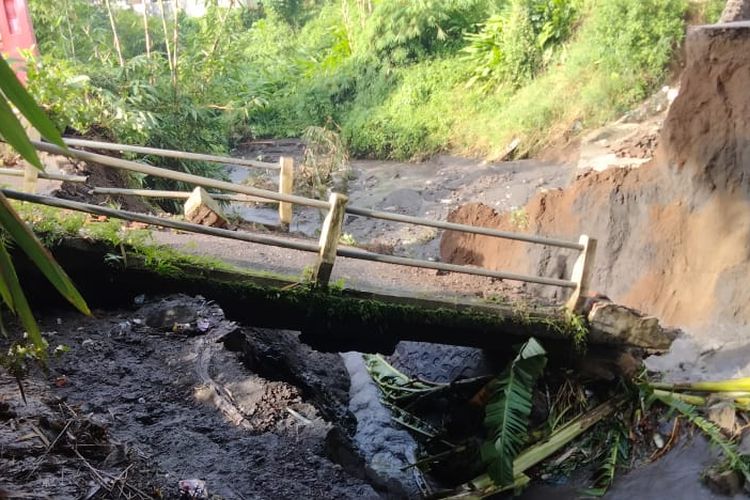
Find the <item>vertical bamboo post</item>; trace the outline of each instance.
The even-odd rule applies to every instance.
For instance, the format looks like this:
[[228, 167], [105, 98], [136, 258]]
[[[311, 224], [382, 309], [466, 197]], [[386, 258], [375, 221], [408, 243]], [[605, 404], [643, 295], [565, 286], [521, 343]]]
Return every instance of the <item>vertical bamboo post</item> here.
[[167, 56], [168, 64], [171, 74], [174, 71], [169, 38], [164, 5], [164, 0], [158, 0], [158, 5], [159, 3], [161, 21], [163, 30], [165, 47]]
[[118, 59], [119, 65], [122, 69], [125, 66], [120, 40], [118, 33], [112, 8], [109, 0], [104, 0], [105, 6], [107, 10], [111, 28], [113, 35], [113, 41], [116, 52]]
[[330, 207], [323, 224], [319, 242], [320, 249], [317, 263], [312, 278], [316, 286], [326, 287], [329, 282], [336, 256], [336, 252], [342, 229], [345, 213], [345, 208], [349, 198], [345, 195], [337, 193], [332, 193], [329, 199]]
[[[293, 158], [281, 156], [280, 161], [279, 194], [293, 194], [294, 176], [294, 163]], [[283, 227], [287, 228], [291, 225], [293, 214], [293, 207], [292, 203], [284, 202], [279, 202], [279, 216], [280, 222]]]
[[145, 0], [142, 1], [143, 8], [143, 24], [144, 30], [145, 44], [147, 59], [151, 60], [151, 44], [149, 27], [148, 12], [148, 5]]
[[[37, 185], [39, 170], [34, 166], [28, 162], [23, 161], [24, 167], [23, 190], [25, 193], [36, 194], [37, 190]], [[24, 125], [29, 139], [36, 141], [40, 141], [40, 134], [32, 127], [28, 123], [24, 118], [22, 122]]]
[[24, 179], [23, 184], [23, 192], [32, 194], [36, 194], [37, 183], [38, 179], [38, 174], [39, 170], [34, 166], [25, 161]]
[[578, 312], [585, 296], [588, 291], [592, 275], [594, 260], [596, 249], [596, 240], [586, 235], [581, 235], [578, 242], [585, 247], [581, 251], [575, 263], [572, 271], [571, 280], [576, 283], [576, 287], [573, 291], [566, 304], [566, 308], [572, 312]]
[[173, 37], [172, 53], [173, 59], [172, 70], [174, 99], [176, 104], [177, 100], [179, 79], [178, 68], [178, 53], [179, 45], [178, 47], [179, 37], [179, 2], [176, 0], [174, 2], [174, 14]]

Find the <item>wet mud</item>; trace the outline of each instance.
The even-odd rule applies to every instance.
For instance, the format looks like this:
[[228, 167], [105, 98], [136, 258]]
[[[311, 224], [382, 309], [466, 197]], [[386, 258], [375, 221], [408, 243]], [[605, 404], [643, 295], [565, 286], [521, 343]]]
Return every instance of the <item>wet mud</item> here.
[[[47, 313], [41, 327], [51, 345], [67, 345], [70, 351], [50, 361], [49, 373], [34, 372], [24, 383], [28, 406], [23, 403], [14, 379], [3, 373], [0, 379], [0, 488], [13, 498], [110, 498], [108, 489], [123, 484], [126, 491], [179, 499], [179, 480], [202, 479], [215, 498], [376, 498], [404, 496], [367, 470], [352, 443], [357, 421], [349, 411], [348, 375], [339, 355], [317, 353], [299, 345], [294, 333], [264, 331], [241, 327], [225, 319], [219, 307], [198, 297], [175, 296], [164, 300], [150, 299], [143, 306], [96, 312], [94, 319], [63, 311]], [[95, 430], [75, 431], [82, 426]], [[122, 480], [113, 486], [113, 477]]]

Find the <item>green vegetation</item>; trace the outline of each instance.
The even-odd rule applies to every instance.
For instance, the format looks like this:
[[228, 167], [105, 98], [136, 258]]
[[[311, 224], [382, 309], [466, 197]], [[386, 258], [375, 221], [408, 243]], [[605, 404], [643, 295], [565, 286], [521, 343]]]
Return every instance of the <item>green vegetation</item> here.
[[516, 358], [511, 362], [503, 373], [491, 382], [489, 388], [491, 401], [486, 407], [484, 424], [488, 432], [489, 440], [481, 449], [482, 459], [486, 463], [489, 475], [498, 484], [503, 485], [512, 484], [515, 476], [514, 462], [526, 442], [528, 431], [528, 420], [532, 408], [533, 390], [546, 365], [546, 351], [533, 337], [522, 346]]
[[705, 435], [709, 440], [722, 454], [724, 461], [720, 466], [721, 469], [737, 471], [745, 482], [750, 480], [750, 458], [739, 451], [735, 436], [726, 437], [723, 430], [715, 423], [700, 414], [697, 407], [686, 402], [673, 394], [651, 391], [648, 402], [659, 401], [683, 417]]
[[[64, 271], [44, 248], [42, 244], [15, 211], [6, 197], [0, 192], [0, 333], [9, 338], [2, 320], [3, 308], [7, 309], [18, 318], [25, 333], [12, 337], [7, 354], [0, 353], [0, 364], [17, 378], [22, 396], [23, 390], [20, 379], [26, 370], [28, 361], [37, 361], [43, 364], [47, 356], [47, 344], [33, 315], [7, 247], [11, 245], [17, 246], [61, 295], [84, 314], [90, 314], [88, 306]], [[28, 121], [29, 126], [54, 143], [64, 147], [59, 133], [16, 78], [7, 62], [0, 57], [0, 138], [14, 149], [34, 168], [43, 169], [42, 164], [13, 108]]]
[[176, 277], [180, 275], [182, 267], [200, 267], [208, 273], [216, 271], [283, 281], [298, 281], [299, 277], [255, 270], [241, 269], [219, 259], [206, 256], [189, 254], [154, 242], [151, 230], [130, 228], [124, 221], [116, 219], [97, 220], [80, 213], [41, 205], [13, 202], [13, 206], [22, 219], [27, 223], [45, 246], [54, 247], [67, 238], [83, 238], [110, 245], [113, 251], [107, 255], [106, 260], [110, 265], [124, 268], [128, 268], [128, 258], [137, 258], [144, 267], [161, 275]]
[[[545, 370], [547, 355], [540, 343], [532, 338], [516, 349], [516, 355], [499, 375], [441, 383], [410, 377], [399, 371], [378, 355], [364, 357], [369, 373], [380, 389], [383, 402], [392, 412], [393, 421], [411, 432], [421, 445], [420, 455], [412, 466], [438, 473], [450, 469], [450, 478], [462, 475], [475, 478], [458, 486], [451, 492], [442, 492], [440, 498], [461, 499], [485, 498], [507, 490], [519, 490], [533, 480], [558, 484], [576, 471], [597, 470], [590, 478], [590, 487], [580, 492], [583, 497], [600, 497], [606, 494], [620, 471], [659, 459], [677, 445], [681, 435], [689, 439], [690, 433], [680, 432], [686, 425], [702, 433], [719, 453], [718, 462], [707, 471], [736, 474], [739, 485], [750, 484], [750, 458], [739, 446], [750, 401], [750, 378], [701, 383], [667, 384], [648, 381], [644, 374], [608, 384], [579, 375], [574, 371]], [[477, 414], [483, 415], [485, 443], [479, 446], [476, 439], [479, 430], [471, 427]], [[457, 414], [461, 430], [450, 424]], [[713, 408], [722, 409], [721, 416], [712, 416]], [[663, 428], [671, 428], [671, 434], [661, 435]], [[473, 461], [477, 467], [465, 467]]]
[[[513, 138], [521, 139], [516, 155], [523, 155], [613, 118], [654, 91], [664, 81], [670, 60], [684, 33], [687, 18], [701, 21], [716, 15], [718, 0], [694, 3], [689, 0], [377, 0], [277, 0], [255, 10], [210, 8], [202, 19], [173, 14], [143, 18], [131, 11], [115, 10], [113, 26], [104, 7], [81, 0], [67, 0], [63, 3], [43, 0], [31, 4], [42, 56], [30, 62], [30, 90], [41, 100], [60, 126], [125, 142], [198, 151], [222, 152], [246, 138], [302, 136], [312, 126], [339, 132], [351, 155], [400, 159], [419, 158], [444, 150], [495, 157], [501, 154]], [[149, 157], [148, 162], [215, 175], [215, 168]]]

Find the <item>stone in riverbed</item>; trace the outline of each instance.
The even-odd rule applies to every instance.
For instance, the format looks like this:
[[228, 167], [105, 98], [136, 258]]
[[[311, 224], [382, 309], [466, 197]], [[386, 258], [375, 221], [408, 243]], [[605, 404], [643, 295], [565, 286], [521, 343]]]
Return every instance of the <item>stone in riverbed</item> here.
[[590, 330], [590, 338], [592, 342], [606, 344], [620, 344], [659, 350], [664, 350], [668, 349], [675, 337], [677, 332], [661, 327], [657, 318], [646, 316], [633, 309], [607, 301], [595, 302], [588, 314]]
[[713, 469], [706, 472], [704, 476], [704, 480], [709, 489], [716, 494], [732, 497], [740, 493], [743, 487], [744, 480], [738, 472], [730, 470], [726, 471], [720, 471]]

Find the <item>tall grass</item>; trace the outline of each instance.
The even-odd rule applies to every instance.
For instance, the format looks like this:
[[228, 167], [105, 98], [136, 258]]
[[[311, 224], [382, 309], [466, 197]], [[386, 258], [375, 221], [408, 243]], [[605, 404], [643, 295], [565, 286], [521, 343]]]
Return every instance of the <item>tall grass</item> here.
[[[42, 47], [54, 52], [43, 71], [32, 74], [32, 90], [54, 113], [83, 132], [88, 128], [107, 129], [115, 139], [221, 151], [246, 138], [300, 136], [310, 126], [339, 128], [352, 156], [403, 159], [421, 158], [442, 151], [497, 157], [514, 137], [520, 139], [519, 154], [530, 153], [616, 116], [661, 86], [688, 19], [698, 21], [718, 15], [721, 0], [371, 0], [329, 0], [314, 2], [276, 2], [269, 9], [229, 16], [214, 8], [204, 20], [179, 19], [182, 67], [179, 77], [179, 98], [174, 98], [164, 57], [165, 41], [154, 31], [152, 57], [143, 55], [141, 19], [123, 11], [117, 15], [126, 63], [124, 70], [114, 67], [107, 22], [85, 0], [72, 0], [75, 8], [70, 31], [58, 29], [56, 22], [65, 23], [52, 0], [40, 0], [34, 11]], [[96, 31], [82, 21], [87, 17], [96, 17]]]
[[534, 152], [573, 133], [576, 122], [585, 128], [598, 125], [616, 116], [645, 97], [663, 82], [669, 62], [683, 35], [687, 3], [682, 0], [594, 0], [587, 3], [580, 25], [573, 39], [563, 46], [546, 70], [516, 89], [501, 85], [489, 92], [483, 88], [467, 87], [466, 82], [473, 68], [458, 55], [413, 65], [399, 74], [399, 82], [379, 104], [370, 108], [355, 106], [344, 123], [345, 136], [355, 154], [407, 158], [444, 150], [467, 154], [498, 157], [514, 137], [521, 140], [520, 152]]

